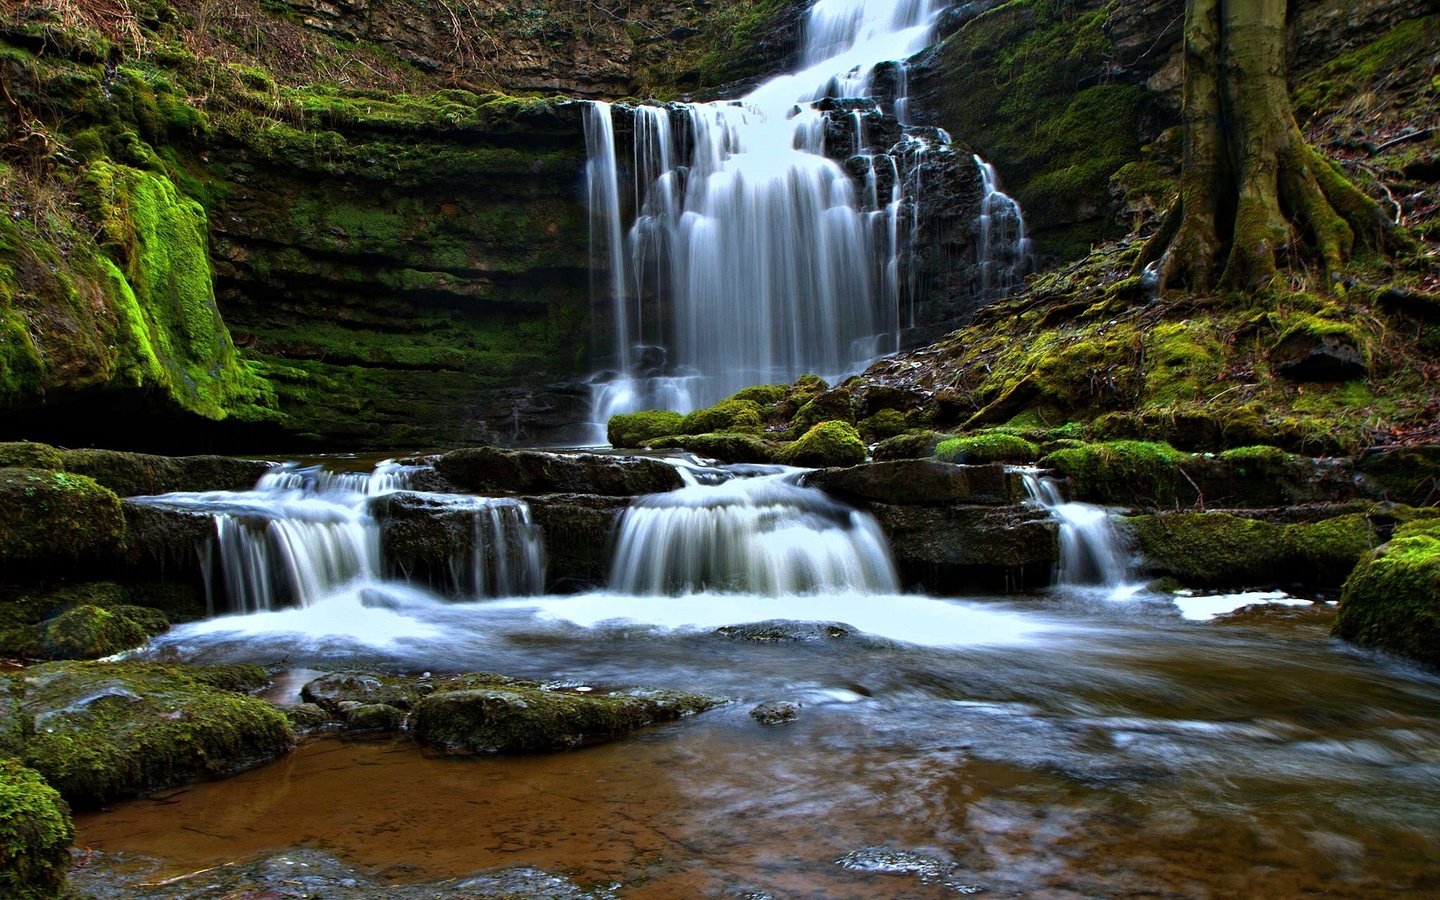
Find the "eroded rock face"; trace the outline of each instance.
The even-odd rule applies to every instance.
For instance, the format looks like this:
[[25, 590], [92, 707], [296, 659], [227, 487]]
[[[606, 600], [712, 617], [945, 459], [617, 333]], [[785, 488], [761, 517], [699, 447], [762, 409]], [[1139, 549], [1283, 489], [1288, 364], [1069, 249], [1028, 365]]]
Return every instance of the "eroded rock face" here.
[[961, 466], [922, 458], [865, 464], [847, 468], [824, 469], [806, 476], [805, 483], [846, 499], [899, 505], [946, 506], [957, 504], [1000, 505], [1023, 500], [1024, 493], [1001, 465]]
[[925, 507], [876, 504], [868, 507], [890, 539], [892, 551], [904, 584], [920, 584], [939, 593], [952, 593], [970, 587], [1011, 588], [1048, 584], [1058, 553], [1058, 525], [1042, 509], [1024, 505], [993, 507], [975, 506]]

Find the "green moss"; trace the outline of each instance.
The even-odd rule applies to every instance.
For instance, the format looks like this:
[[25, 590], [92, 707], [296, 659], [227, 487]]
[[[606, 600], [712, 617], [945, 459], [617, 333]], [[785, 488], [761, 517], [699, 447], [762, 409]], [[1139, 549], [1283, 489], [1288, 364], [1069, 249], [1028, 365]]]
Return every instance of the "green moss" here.
[[31, 468], [59, 470], [64, 468], [60, 451], [46, 444], [27, 442], [0, 442], [0, 468]]
[[1265, 445], [1255, 445], [1230, 449], [1220, 453], [1218, 458], [1223, 462], [1232, 465], [1239, 475], [1283, 475], [1296, 462], [1297, 457], [1278, 448]]
[[637, 448], [643, 446], [646, 441], [681, 432], [684, 418], [681, 414], [665, 410], [652, 410], [612, 416], [607, 425], [607, 438], [612, 446], [619, 448]]
[[1129, 494], [1151, 497], [1155, 503], [1163, 505], [1173, 502], [1182, 477], [1181, 465], [1191, 458], [1165, 443], [1130, 441], [1112, 441], [1055, 451], [1040, 460], [1040, 466], [1057, 470], [1071, 481], [1071, 497], [1116, 496]]
[[1369, 91], [1378, 77], [1404, 67], [1418, 54], [1440, 37], [1440, 17], [1431, 16], [1405, 20], [1379, 39], [1330, 61], [1305, 77], [1293, 92], [1297, 118], [1302, 122], [1320, 111], [1340, 109]]
[[1397, 530], [1391, 540], [1359, 564], [1345, 584], [1333, 632], [1337, 636], [1361, 645], [1401, 655], [1433, 668], [1440, 668], [1440, 520], [1431, 519], [1409, 523]]
[[11, 759], [0, 757], [0, 893], [12, 900], [48, 900], [62, 896], [64, 892], [74, 834], [68, 807], [57, 792], [46, 783], [40, 774]]
[[933, 456], [939, 443], [946, 439], [947, 435], [933, 431], [919, 430], [896, 436], [880, 442], [873, 451], [873, 456], [876, 461], [886, 461], [904, 459], [921, 459]]
[[737, 433], [759, 433], [761, 429], [760, 406], [752, 400], [725, 400], [711, 407], [690, 413], [683, 417], [678, 433], [691, 435], [722, 432]]
[[227, 774], [287, 751], [293, 737], [283, 714], [265, 702], [209, 685], [197, 669], [142, 663], [69, 663], [48, 663], [24, 671], [25, 695], [20, 708], [36, 722], [24, 746], [24, 762], [38, 771], [73, 804], [90, 806], [201, 778]]
[[118, 497], [86, 476], [35, 469], [9, 468], [0, 470], [0, 563], [17, 567], [39, 564], [58, 566], [113, 552], [122, 538], [124, 525]]
[[417, 739], [450, 753], [529, 753], [569, 749], [612, 738], [644, 726], [696, 714], [724, 702], [720, 698], [672, 692], [651, 691], [605, 694], [587, 694], [547, 690], [538, 684], [507, 679], [490, 685], [459, 683], [445, 686], [419, 702], [411, 716], [410, 726]]
[[792, 386], [781, 384], [759, 385], [744, 388], [727, 399], [753, 402], [763, 408], [779, 402], [787, 398], [792, 392]]
[[1174, 576], [1188, 585], [1238, 587], [1267, 586], [1291, 587], [1296, 584], [1323, 587], [1339, 584], [1375, 543], [1374, 531], [1365, 513], [1349, 514], [1312, 523], [1280, 524], [1219, 513], [1166, 513], [1133, 517], [1126, 520], [1139, 550], [1156, 573]]
[[59, 659], [97, 659], [145, 644], [149, 635], [144, 627], [120, 611], [113, 611], [90, 605], [83, 605], [68, 610], [40, 626], [40, 643], [49, 657]]
[[1217, 391], [1224, 363], [1224, 350], [1210, 322], [1187, 321], [1161, 323], [1147, 333], [1145, 341], [1145, 401], [1151, 404], [1170, 405], [1203, 399]]
[[910, 428], [905, 414], [895, 409], [882, 409], [871, 416], [857, 423], [857, 429], [865, 440], [872, 443], [882, 441], [902, 435]]
[[801, 403], [793, 417], [793, 427], [799, 431], [803, 432], [822, 422], [831, 421], [842, 422], [853, 425], [855, 423], [854, 398], [849, 391], [842, 389], [834, 389], [818, 393]]
[[650, 449], [681, 449], [725, 463], [774, 463], [778, 452], [775, 446], [755, 435], [743, 433], [712, 433], [696, 435], [678, 435], [658, 438], [646, 442], [644, 446]]
[[779, 461], [790, 465], [813, 467], [825, 467], [857, 465], [865, 460], [867, 453], [866, 446], [854, 426], [841, 422], [830, 421], [816, 424], [795, 441], [783, 447], [779, 455]]
[[1019, 436], [998, 431], [952, 438], [942, 441], [935, 449], [935, 458], [945, 462], [972, 464], [981, 464], [1001, 462], [1010, 463], [1034, 462], [1040, 455], [1036, 444]]

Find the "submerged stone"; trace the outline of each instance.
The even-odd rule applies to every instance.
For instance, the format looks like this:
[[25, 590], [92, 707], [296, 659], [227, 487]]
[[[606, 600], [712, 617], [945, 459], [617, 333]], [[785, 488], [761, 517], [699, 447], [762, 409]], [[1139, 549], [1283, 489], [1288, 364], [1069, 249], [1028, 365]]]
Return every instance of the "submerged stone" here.
[[762, 725], [773, 726], [784, 724], [797, 720], [800, 714], [801, 704], [789, 701], [759, 703], [749, 711], [749, 715]]
[[22, 757], [75, 805], [92, 806], [199, 779], [227, 775], [271, 760], [292, 748], [293, 735], [284, 715], [270, 704], [243, 693], [265, 677], [263, 671], [253, 666], [185, 667], [143, 663], [47, 663], [24, 671], [19, 680], [23, 690], [19, 711], [29, 722]]
[[721, 626], [713, 634], [729, 639], [757, 643], [803, 642], [827, 641], [850, 637], [857, 633], [853, 626], [832, 622], [808, 622], [781, 620], [772, 620], [736, 625]]

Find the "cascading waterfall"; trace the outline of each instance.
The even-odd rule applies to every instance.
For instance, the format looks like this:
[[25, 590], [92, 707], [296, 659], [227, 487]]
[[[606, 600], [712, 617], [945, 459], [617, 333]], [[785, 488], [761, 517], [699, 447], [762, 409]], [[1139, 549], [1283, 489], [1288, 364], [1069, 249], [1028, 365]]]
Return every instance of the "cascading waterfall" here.
[[[249, 613], [274, 610], [287, 606], [309, 607], [338, 592], [383, 583], [382, 525], [369, 512], [371, 498], [409, 489], [419, 467], [385, 461], [370, 472], [333, 472], [320, 467], [281, 466], [261, 478], [254, 490], [170, 494], [135, 498], [135, 502], [212, 516], [214, 537], [201, 552], [211, 614], [216, 613], [215, 590], [220, 588], [229, 612]], [[545, 588], [543, 541], [523, 500], [418, 493], [448, 511], [458, 511], [471, 517], [472, 541], [456, 549], [449, 562], [453, 590], [464, 597], [516, 596], [539, 593]]]
[[1030, 501], [1045, 508], [1053, 515], [1059, 526], [1061, 558], [1057, 567], [1055, 583], [1061, 586], [1098, 585], [1112, 589], [1126, 587], [1128, 580], [1127, 551], [1105, 508], [1088, 504], [1065, 501], [1058, 483], [1033, 469], [1014, 469], [1020, 475]]
[[624, 513], [617, 526], [610, 586], [616, 592], [644, 595], [676, 595], [706, 591], [748, 593], [777, 596], [823, 592], [898, 593], [898, 578], [885, 535], [873, 518], [831, 499], [822, 492], [793, 484], [794, 474], [780, 473], [730, 479], [719, 484], [694, 484], [669, 493], [640, 498]]
[[993, 166], [978, 156], [972, 157], [981, 174], [983, 192], [980, 215], [977, 222], [976, 257], [980, 276], [979, 295], [986, 298], [1004, 295], [1018, 285], [1030, 268], [1032, 250], [1019, 204], [1000, 189], [998, 174]]
[[[878, 154], [869, 148], [864, 118], [845, 98], [870, 101], [876, 66], [910, 57], [929, 44], [943, 3], [936, 0], [818, 0], [807, 13], [801, 70], [772, 79], [738, 101], [635, 107], [629, 161], [634, 223], [622, 237], [621, 156], [615, 146], [614, 108], [594, 102], [585, 113], [593, 259], [606, 269], [601, 303], [610, 323], [609, 370], [594, 380], [593, 420], [601, 426], [615, 413], [655, 407], [688, 411], [753, 384], [787, 382], [809, 372], [834, 380], [899, 347], [900, 328], [913, 324], [913, 310], [901, 311], [902, 297], [913, 297], [911, 242], [923, 193], [919, 169], [927, 153], [949, 152], [948, 137], [936, 129], [910, 129], [899, 146]], [[853, 120], [855, 158], [869, 165], [861, 185], [825, 153], [827, 114], [816, 101], [841, 98], [828, 105]], [[897, 70], [893, 113], [905, 121], [904, 63]], [[888, 170], [889, 197], [879, 196], [877, 169]]]

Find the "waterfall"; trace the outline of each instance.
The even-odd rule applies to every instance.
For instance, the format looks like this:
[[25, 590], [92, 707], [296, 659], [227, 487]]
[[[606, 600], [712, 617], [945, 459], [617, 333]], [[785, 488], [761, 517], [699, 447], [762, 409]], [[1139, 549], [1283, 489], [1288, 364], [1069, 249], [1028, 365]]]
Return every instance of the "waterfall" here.
[[[929, 44], [942, 3], [931, 0], [818, 0], [807, 13], [800, 71], [772, 79], [737, 101], [635, 107], [630, 157], [632, 224], [622, 239], [620, 163], [615, 142], [615, 108], [596, 102], [585, 111], [592, 254], [608, 275], [596, 297], [613, 346], [606, 371], [594, 379], [592, 419], [601, 427], [613, 413], [660, 407], [688, 411], [753, 384], [787, 382], [809, 372], [835, 381], [899, 346], [900, 304], [920, 188], [915, 168], [923, 152], [907, 138], [896, 152], [908, 159], [903, 172], [889, 153], [869, 152], [864, 117], [843, 98], [870, 100], [877, 65], [910, 57]], [[870, 174], [859, 188], [841, 165], [825, 156], [828, 113], [818, 108], [822, 100], [852, 120], [856, 158], [869, 160]], [[882, 157], [890, 171], [890, 197], [879, 197], [875, 168]], [[903, 65], [897, 83], [896, 114], [903, 118]]]
[[[215, 595], [218, 589], [229, 612], [247, 613], [269, 611], [288, 606], [309, 607], [338, 592], [383, 582], [382, 526], [369, 512], [370, 498], [409, 489], [419, 468], [385, 460], [370, 472], [336, 472], [317, 466], [281, 466], [263, 476], [253, 490], [176, 493], [137, 498], [132, 501], [164, 508], [209, 515], [214, 521], [214, 534], [200, 556], [212, 615], [217, 609]], [[523, 500], [418, 493], [414, 496], [441, 510], [468, 517], [469, 539], [454, 546], [448, 564], [451, 586], [459, 595], [471, 598], [536, 594], [545, 587], [544, 552], [541, 534]]]
[[1031, 243], [1026, 235], [1023, 216], [1019, 203], [1001, 190], [998, 175], [993, 166], [977, 155], [973, 159], [981, 174], [982, 192], [981, 211], [977, 222], [976, 261], [980, 274], [979, 295], [988, 298], [1004, 295], [1018, 285], [1028, 271], [1032, 261]]
[[1127, 551], [1106, 509], [1094, 505], [1064, 501], [1059, 484], [1053, 479], [1041, 476], [1035, 469], [1012, 469], [1022, 477], [1029, 500], [1049, 510], [1059, 525], [1061, 558], [1057, 566], [1056, 584], [1061, 586], [1098, 585], [1113, 589], [1123, 588], [1128, 581]]
[[616, 592], [640, 595], [673, 595], [709, 591], [756, 593], [771, 596], [829, 592], [898, 593], [898, 578], [885, 536], [873, 518], [827, 497], [823, 492], [793, 484], [793, 473], [736, 478], [719, 484], [694, 484], [669, 493], [640, 498], [623, 514], [617, 526], [610, 586]]

